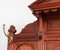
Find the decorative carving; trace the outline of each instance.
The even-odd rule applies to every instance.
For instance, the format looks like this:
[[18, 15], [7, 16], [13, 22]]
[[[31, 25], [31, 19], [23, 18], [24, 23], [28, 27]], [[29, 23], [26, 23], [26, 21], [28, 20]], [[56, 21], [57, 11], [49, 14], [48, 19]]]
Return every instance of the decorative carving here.
[[15, 49], [18, 50], [35, 50], [33, 46], [27, 43], [24, 43], [20, 45]]
[[14, 50], [13, 46], [14, 47], [13, 45], [14, 35], [14, 34], [16, 31], [15, 26], [11, 25], [8, 31], [9, 32], [8, 36], [5, 32], [5, 24], [3, 24], [3, 30], [5, 35], [8, 39], [8, 50]]
[[14, 34], [16, 31], [15, 27], [12, 25], [10, 27], [8, 31], [9, 32], [8, 36], [5, 31], [5, 24], [3, 24], [3, 30], [5, 35], [8, 39], [9, 45], [13, 40]]

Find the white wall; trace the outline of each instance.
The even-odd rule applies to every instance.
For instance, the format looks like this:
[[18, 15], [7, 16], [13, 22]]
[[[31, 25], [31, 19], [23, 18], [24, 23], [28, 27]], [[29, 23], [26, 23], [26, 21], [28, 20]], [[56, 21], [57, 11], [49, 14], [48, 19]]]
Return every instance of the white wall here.
[[7, 50], [7, 39], [4, 34], [2, 28], [2, 24], [6, 24], [6, 33], [10, 25], [15, 25], [16, 29], [17, 29], [17, 33], [20, 32], [23, 27], [27, 24], [32, 22], [36, 20], [36, 17], [33, 16], [32, 13], [28, 7], [28, 5], [35, 1], [36, 0], [0, 0], [0, 50]]

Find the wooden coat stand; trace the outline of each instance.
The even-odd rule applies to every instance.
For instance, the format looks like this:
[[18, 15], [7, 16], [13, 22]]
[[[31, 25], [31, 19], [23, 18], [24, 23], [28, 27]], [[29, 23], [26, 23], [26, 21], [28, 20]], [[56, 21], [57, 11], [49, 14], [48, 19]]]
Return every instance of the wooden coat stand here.
[[33, 23], [28, 24], [23, 30], [22, 28], [22, 31], [18, 34], [14, 35], [14, 50], [59, 50], [60, 48], [60, 0], [37, 0], [34, 2], [30, 5], [29, 6], [29, 7], [32, 11], [33, 15], [34, 15], [38, 18], [36, 19], [38, 20]]

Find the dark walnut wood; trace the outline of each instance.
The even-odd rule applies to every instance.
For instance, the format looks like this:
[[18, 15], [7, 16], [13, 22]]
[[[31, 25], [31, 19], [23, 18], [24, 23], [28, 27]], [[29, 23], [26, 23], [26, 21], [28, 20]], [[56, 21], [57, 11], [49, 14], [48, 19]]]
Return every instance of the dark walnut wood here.
[[[36, 1], [32, 3], [32, 4], [28, 6], [32, 11], [33, 15], [37, 17], [37, 21], [36, 21], [25, 26], [19, 34], [15, 34], [14, 36], [13, 43], [13, 49], [16, 50], [59, 50], [60, 48], [60, 0], [36, 0]], [[9, 50], [10, 46], [8, 49]]]

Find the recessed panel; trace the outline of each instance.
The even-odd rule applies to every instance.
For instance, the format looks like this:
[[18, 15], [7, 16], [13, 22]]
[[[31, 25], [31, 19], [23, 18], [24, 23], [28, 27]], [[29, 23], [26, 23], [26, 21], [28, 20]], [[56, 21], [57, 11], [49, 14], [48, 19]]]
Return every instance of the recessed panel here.
[[60, 29], [60, 18], [56, 18], [52, 19], [48, 19], [48, 30], [56, 30]]

